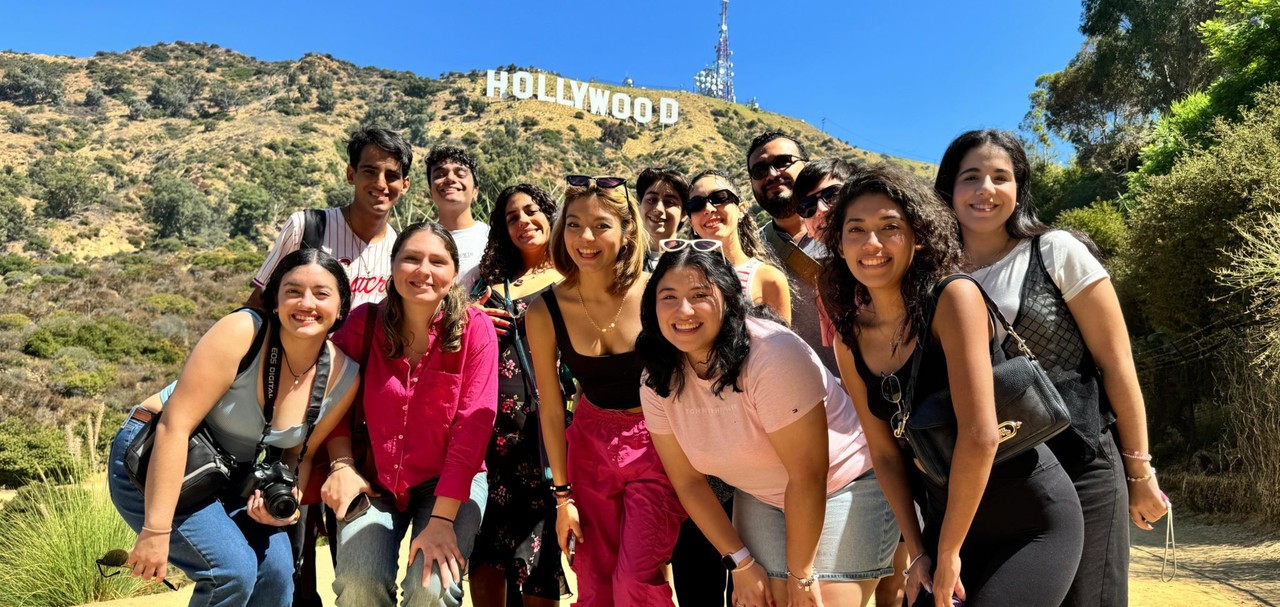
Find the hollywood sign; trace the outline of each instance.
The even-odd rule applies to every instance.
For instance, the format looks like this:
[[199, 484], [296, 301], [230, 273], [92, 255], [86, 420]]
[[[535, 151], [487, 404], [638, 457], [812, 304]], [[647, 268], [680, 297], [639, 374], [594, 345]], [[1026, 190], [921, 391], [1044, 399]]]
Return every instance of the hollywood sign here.
[[507, 71], [488, 70], [486, 80], [486, 97], [506, 97], [509, 88], [512, 96], [520, 100], [534, 98], [540, 101], [555, 103], [589, 111], [593, 114], [613, 117], [620, 120], [632, 119], [641, 124], [647, 124], [656, 118], [659, 124], [667, 125], [675, 123], [680, 115], [677, 99], [660, 97], [656, 116], [653, 102], [648, 98], [594, 87], [587, 83], [555, 76], [554, 94], [548, 94], [547, 75], [520, 71], [509, 75]]

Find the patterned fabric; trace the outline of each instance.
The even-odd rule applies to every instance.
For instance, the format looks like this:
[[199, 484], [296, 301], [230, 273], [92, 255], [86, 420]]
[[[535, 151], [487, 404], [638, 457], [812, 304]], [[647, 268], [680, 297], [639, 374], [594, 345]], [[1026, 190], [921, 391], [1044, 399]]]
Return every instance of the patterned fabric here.
[[[352, 310], [363, 303], [376, 303], [384, 300], [391, 271], [391, 249], [397, 237], [395, 230], [388, 225], [386, 235], [379, 241], [371, 244], [364, 241], [351, 230], [340, 208], [325, 209], [326, 225], [321, 248], [337, 259], [344, 268], [349, 279], [352, 293]], [[290, 215], [284, 224], [274, 245], [253, 280], [254, 287], [263, 288], [280, 260], [288, 254], [300, 248], [305, 224], [305, 211], [299, 211]]]
[[751, 258], [734, 268], [739, 278], [742, 289], [745, 296], [750, 300], [751, 286], [757, 272], [764, 264], [759, 258]]
[[[514, 581], [525, 595], [555, 600], [570, 592], [561, 564], [561, 553], [555, 537], [555, 505], [544, 476], [540, 453], [540, 429], [536, 404], [530, 396], [524, 376], [533, 372], [521, 365], [513, 334], [499, 338], [498, 392], [498, 413], [486, 457], [489, 485], [489, 499], [486, 513], [473, 554], [474, 562], [504, 570], [508, 580]], [[524, 318], [529, 303], [543, 292], [539, 291], [511, 302], [515, 323], [528, 357]], [[494, 291], [492, 305], [503, 305], [500, 292]]]

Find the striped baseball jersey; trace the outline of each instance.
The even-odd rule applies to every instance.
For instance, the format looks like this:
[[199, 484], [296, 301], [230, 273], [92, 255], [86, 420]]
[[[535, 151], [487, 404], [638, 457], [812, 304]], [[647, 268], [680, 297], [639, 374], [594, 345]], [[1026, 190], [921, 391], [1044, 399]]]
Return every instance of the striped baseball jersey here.
[[[352, 309], [366, 302], [379, 302], [385, 297], [391, 273], [391, 250], [397, 236], [395, 230], [389, 226], [382, 240], [373, 244], [369, 244], [353, 233], [339, 208], [325, 209], [326, 217], [326, 227], [321, 248], [335, 257], [346, 270], [352, 293]], [[301, 247], [306, 211], [298, 211], [289, 216], [282, 227], [280, 234], [253, 281], [253, 285], [260, 289], [264, 287], [281, 258]]]

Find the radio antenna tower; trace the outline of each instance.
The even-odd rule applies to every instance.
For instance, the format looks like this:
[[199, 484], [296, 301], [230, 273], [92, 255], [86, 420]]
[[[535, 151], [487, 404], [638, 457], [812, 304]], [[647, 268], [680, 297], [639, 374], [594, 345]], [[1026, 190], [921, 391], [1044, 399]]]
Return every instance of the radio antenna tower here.
[[720, 20], [715, 64], [699, 71], [694, 78], [696, 92], [715, 98], [731, 102], [736, 102], [733, 80], [733, 67], [729, 45], [727, 16], [729, 0], [721, 0]]

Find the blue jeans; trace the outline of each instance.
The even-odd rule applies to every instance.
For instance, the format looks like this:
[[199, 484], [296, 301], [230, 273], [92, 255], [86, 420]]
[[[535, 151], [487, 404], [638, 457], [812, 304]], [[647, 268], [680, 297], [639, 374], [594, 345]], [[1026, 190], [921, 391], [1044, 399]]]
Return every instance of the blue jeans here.
[[[392, 494], [386, 491], [382, 497], [371, 498], [371, 506], [362, 516], [350, 523], [340, 522], [338, 528], [338, 558], [333, 586], [339, 607], [394, 607], [397, 597], [395, 582], [398, 571], [399, 546], [411, 523], [414, 538], [425, 529], [434, 505], [434, 482], [414, 488], [409, 507], [403, 512], [397, 511]], [[462, 604], [463, 588], [451, 581], [443, 586], [438, 565], [433, 563], [428, 585], [423, 587], [424, 556], [420, 552], [414, 555], [401, 586], [403, 593], [403, 605], [411, 607], [458, 607]], [[460, 507], [453, 524], [459, 549], [466, 560], [470, 558], [488, 497], [487, 472], [481, 471], [473, 478], [469, 500]]]
[[[169, 548], [169, 562], [183, 571], [195, 584], [195, 591], [189, 605], [203, 607], [279, 606], [289, 604], [293, 593], [293, 568], [292, 552], [286, 528], [271, 527], [254, 522], [246, 513], [244, 498], [224, 496], [188, 512], [175, 514]], [[129, 417], [113, 439], [108, 467], [108, 486], [112, 502], [125, 521], [136, 533], [144, 522], [144, 495], [131, 481], [125, 471], [123, 460], [125, 450], [145, 424]]]

